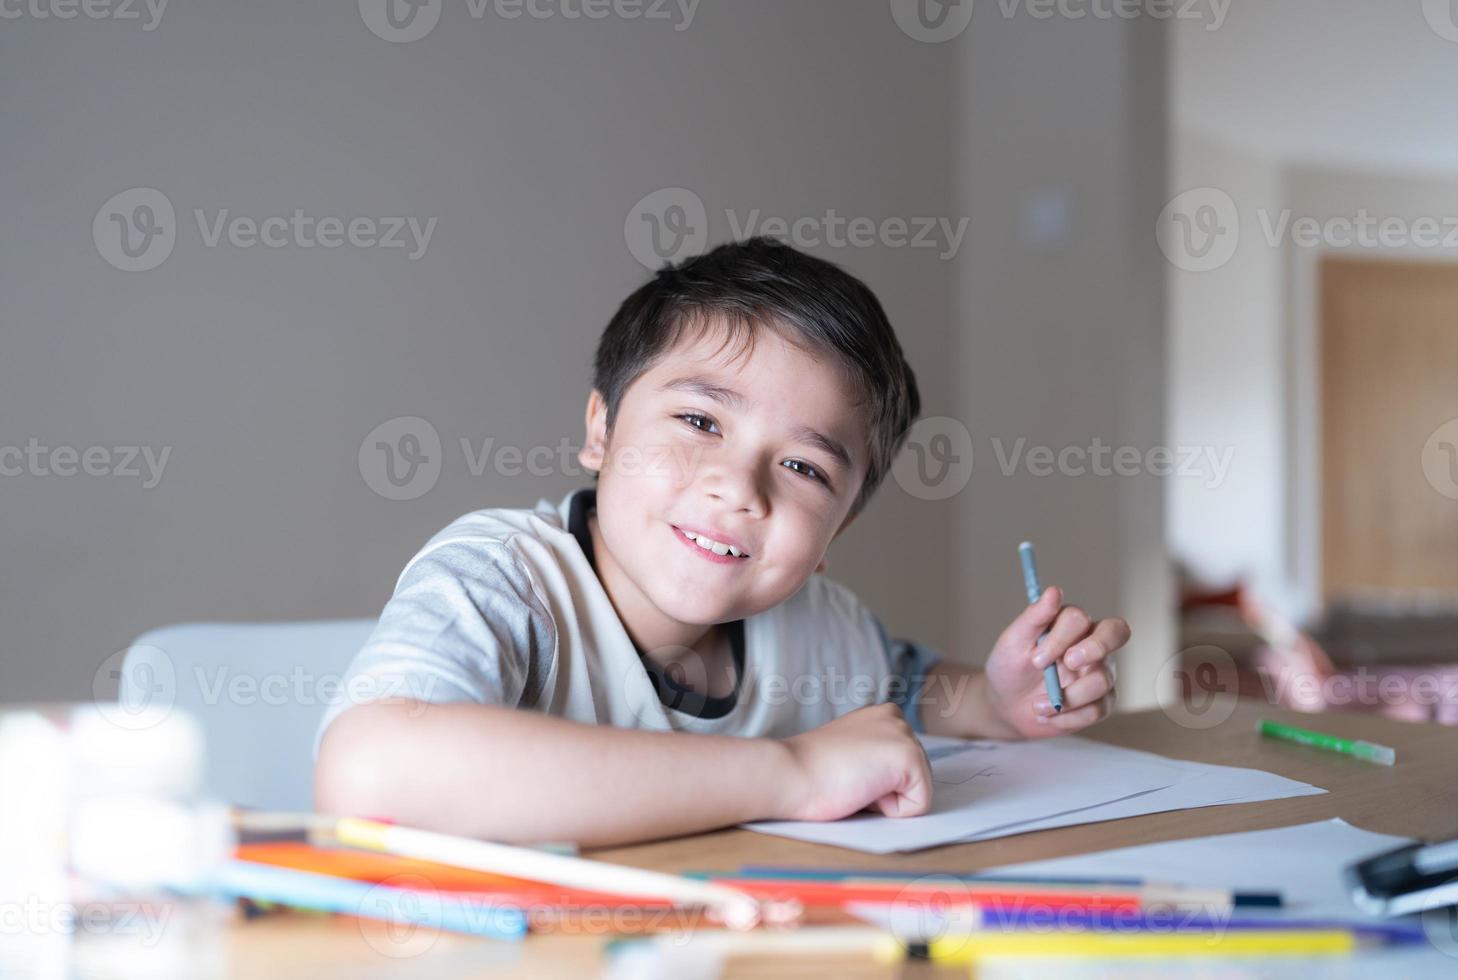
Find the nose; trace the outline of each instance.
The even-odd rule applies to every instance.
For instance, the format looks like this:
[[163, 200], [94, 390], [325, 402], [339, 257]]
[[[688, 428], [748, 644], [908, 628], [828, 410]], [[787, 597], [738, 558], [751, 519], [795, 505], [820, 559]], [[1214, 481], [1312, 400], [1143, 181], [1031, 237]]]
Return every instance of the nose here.
[[705, 475], [705, 491], [710, 498], [718, 502], [724, 509], [737, 513], [743, 512], [754, 518], [764, 517], [768, 510], [768, 500], [758, 473], [758, 468], [742, 461], [734, 462], [724, 460], [719, 465], [711, 467]]

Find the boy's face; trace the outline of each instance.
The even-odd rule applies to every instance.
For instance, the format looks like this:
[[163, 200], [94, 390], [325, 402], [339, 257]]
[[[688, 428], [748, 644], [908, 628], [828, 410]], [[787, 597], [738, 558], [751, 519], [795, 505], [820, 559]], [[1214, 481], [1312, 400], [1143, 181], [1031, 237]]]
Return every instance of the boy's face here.
[[[595, 390], [589, 400], [582, 464], [600, 472], [596, 498], [598, 531], [610, 555], [598, 557], [604, 582], [634, 594], [613, 597], [615, 602], [651, 606], [676, 623], [710, 625], [755, 615], [794, 595], [813, 572], [845, 521], [867, 471], [868, 430], [855, 393], [835, 367], [786, 342], [774, 329], [761, 328], [747, 352], [737, 343], [727, 343], [727, 324], [687, 335], [626, 389], [609, 438], [605, 403]], [[685, 529], [738, 548], [747, 556], [717, 555], [684, 536]], [[849, 461], [839, 459], [826, 440], [842, 449]]]

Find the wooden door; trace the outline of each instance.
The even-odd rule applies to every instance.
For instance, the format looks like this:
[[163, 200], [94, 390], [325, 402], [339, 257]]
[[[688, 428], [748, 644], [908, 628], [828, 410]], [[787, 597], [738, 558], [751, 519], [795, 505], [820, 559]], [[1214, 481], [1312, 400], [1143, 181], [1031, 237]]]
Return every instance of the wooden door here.
[[1395, 596], [1415, 591], [1442, 590], [1458, 598], [1458, 406], [1458, 264], [1330, 259], [1321, 262], [1320, 308], [1322, 592], [1328, 602], [1358, 595]]

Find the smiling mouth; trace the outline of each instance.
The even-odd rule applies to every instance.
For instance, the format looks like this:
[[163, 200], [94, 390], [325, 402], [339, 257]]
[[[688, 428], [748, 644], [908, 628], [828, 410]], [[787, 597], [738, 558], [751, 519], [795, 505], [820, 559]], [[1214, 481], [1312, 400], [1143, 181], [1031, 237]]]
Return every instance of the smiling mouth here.
[[671, 527], [679, 539], [705, 557], [723, 562], [732, 563], [746, 560], [751, 556], [733, 547], [684, 530], [675, 525]]

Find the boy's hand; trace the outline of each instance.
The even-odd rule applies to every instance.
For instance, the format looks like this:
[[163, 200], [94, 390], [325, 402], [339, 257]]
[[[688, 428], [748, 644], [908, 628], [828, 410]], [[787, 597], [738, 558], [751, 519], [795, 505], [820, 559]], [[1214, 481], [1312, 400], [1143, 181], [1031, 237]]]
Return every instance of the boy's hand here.
[[[1079, 606], [1061, 606], [1061, 590], [1049, 586], [1037, 602], [1027, 608], [1001, 633], [986, 664], [988, 706], [1004, 724], [1024, 738], [1038, 738], [1081, 730], [1109, 715], [1114, 699], [1114, 673], [1106, 659], [1129, 641], [1131, 629], [1124, 619], [1112, 618], [1093, 622]], [[1064, 703], [1062, 713], [1054, 713], [1044, 686], [1043, 666], [1057, 658]], [[1050, 633], [1040, 645], [1035, 643], [1046, 628]]]
[[898, 706], [887, 702], [857, 709], [826, 724], [784, 740], [792, 759], [792, 784], [785, 809], [784, 819], [824, 821], [838, 819], [870, 808], [892, 817], [921, 815], [930, 808], [932, 796], [931, 770], [926, 755]]

